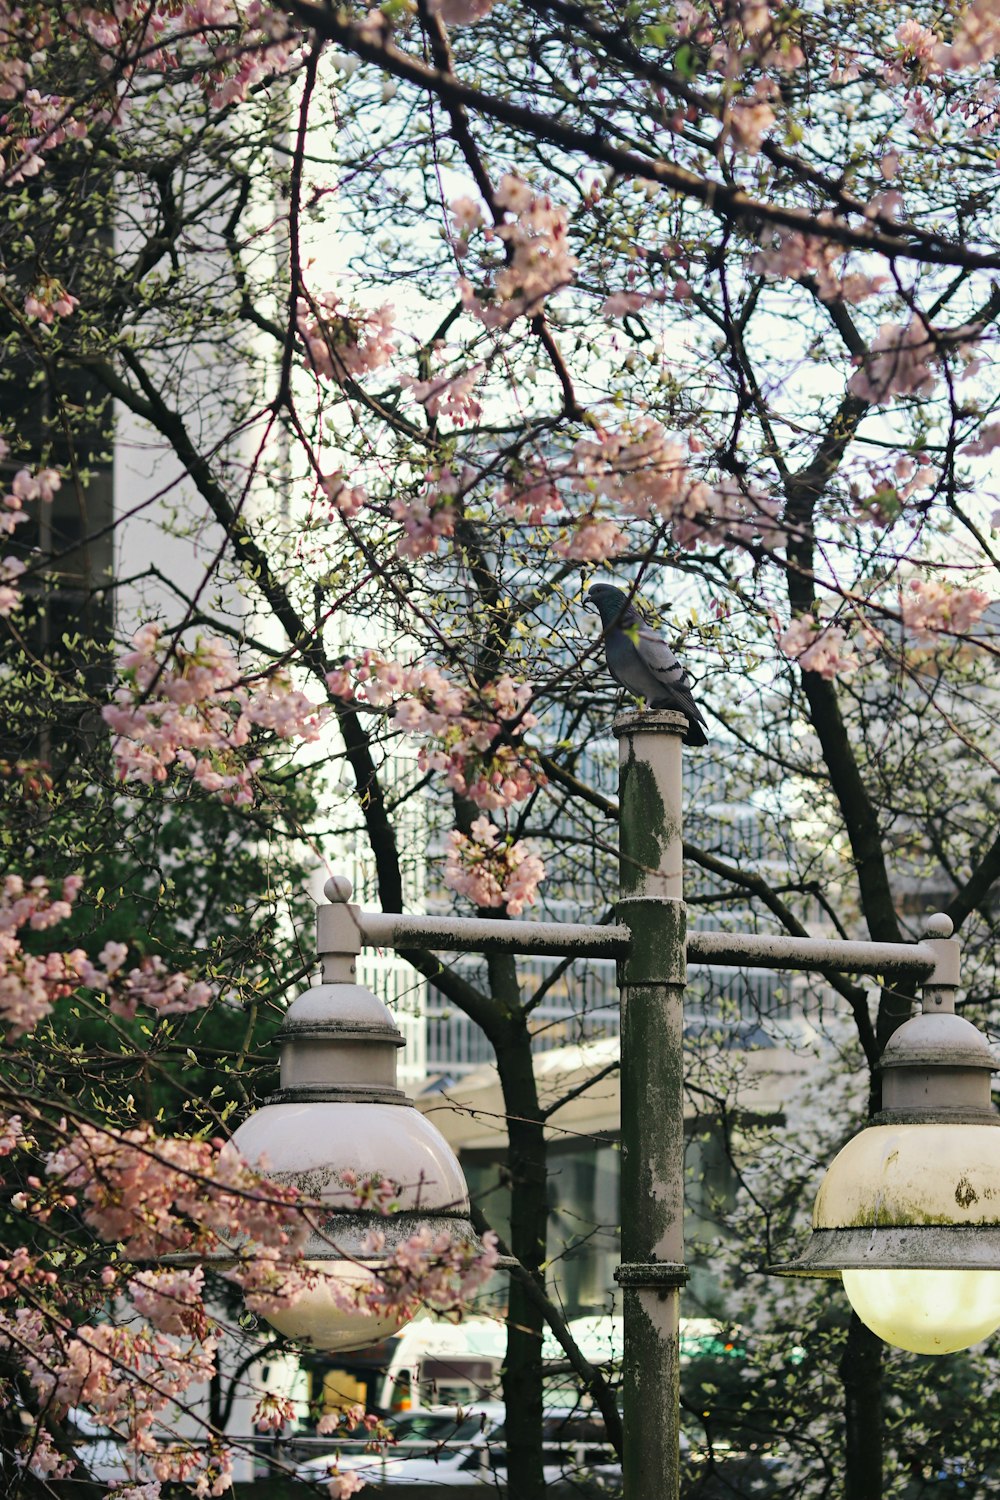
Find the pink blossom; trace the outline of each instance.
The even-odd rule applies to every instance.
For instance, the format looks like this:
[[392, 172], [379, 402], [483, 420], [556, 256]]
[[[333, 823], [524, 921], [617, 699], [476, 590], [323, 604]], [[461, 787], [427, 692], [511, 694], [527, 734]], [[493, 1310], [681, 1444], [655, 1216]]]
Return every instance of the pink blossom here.
[[829, 82], [834, 85], [840, 85], [856, 81], [862, 75], [857, 54], [849, 50], [842, 52], [838, 49], [834, 54], [834, 60], [829, 73]]
[[397, 552], [400, 557], [416, 558], [436, 552], [440, 541], [453, 535], [457, 517], [454, 502], [460, 487], [459, 478], [447, 467], [427, 471], [423, 490], [409, 501], [398, 497], [390, 502], [390, 510], [393, 517], [403, 525], [403, 535], [397, 543]]
[[319, 376], [339, 384], [359, 378], [386, 365], [395, 352], [394, 310], [388, 303], [373, 312], [364, 312], [342, 302], [334, 292], [319, 294], [311, 303], [300, 300], [297, 318], [298, 328], [306, 346], [308, 366]]
[[880, 405], [887, 405], [895, 395], [929, 396], [938, 381], [929, 364], [936, 355], [936, 346], [930, 330], [918, 315], [905, 327], [887, 322], [880, 326], [868, 355], [860, 361], [860, 367], [847, 383], [850, 391], [861, 399]]
[[[826, 302], [841, 300], [855, 304], [881, 290], [889, 279], [884, 275], [844, 274], [845, 251], [821, 235], [804, 234], [798, 231], [778, 230], [775, 235], [773, 243], [753, 256], [751, 264], [755, 272], [775, 277], [799, 280], [810, 278], [815, 281], [819, 297]], [[824, 215], [819, 214], [817, 224], [823, 223]]]
[[285, 740], [315, 741], [329, 712], [295, 689], [284, 672], [244, 682], [234, 654], [224, 640], [199, 638], [192, 649], [162, 640], [158, 627], [144, 626], [133, 638], [133, 648], [118, 664], [124, 679], [101, 715], [114, 735], [112, 750], [121, 778], [146, 783], [165, 781], [173, 765], [189, 772], [203, 789], [239, 805], [253, 801], [252, 780], [261, 762], [243, 753], [254, 727], [269, 731]]
[[774, 98], [777, 92], [776, 87], [771, 80], [761, 79], [756, 84], [752, 95], [735, 99], [727, 110], [726, 121], [735, 146], [753, 155], [759, 152], [765, 135], [775, 123], [776, 117], [769, 101]]
[[0, 561], [0, 616], [8, 617], [22, 604], [22, 595], [20, 589], [16, 586], [16, 582], [26, 570], [26, 564], [11, 555]]
[[[372, 1300], [377, 1311], [402, 1309], [412, 1313], [421, 1303], [441, 1312], [457, 1311], [487, 1282], [495, 1270], [498, 1259], [496, 1235], [490, 1230], [483, 1234], [482, 1247], [446, 1233], [425, 1228], [415, 1233], [399, 1245], [379, 1269], [381, 1289]], [[367, 1426], [371, 1418], [363, 1418]]]
[[[616, 430], [601, 429], [595, 438], [582, 438], [574, 446], [569, 474], [573, 487], [581, 492], [605, 496], [638, 518], [647, 519], [657, 516], [668, 519], [678, 516], [692, 517], [708, 506], [709, 490], [689, 472], [687, 450], [679, 439], [669, 437], [657, 420], [645, 416]], [[576, 550], [563, 555], [580, 556]]]
[[573, 281], [577, 262], [567, 245], [568, 214], [565, 208], [553, 204], [548, 196], [536, 193], [519, 177], [508, 173], [502, 178], [495, 195], [497, 206], [516, 217], [501, 222], [486, 232], [488, 238], [494, 236], [503, 242], [506, 252], [505, 265], [493, 279], [493, 301], [483, 303], [467, 279], [459, 280], [459, 289], [465, 306], [479, 317], [488, 328], [507, 329], [518, 317], [534, 315], [542, 309], [548, 297]]
[[17, 1461], [20, 1466], [25, 1467], [36, 1477], [45, 1481], [67, 1479], [78, 1466], [75, 1457], [65, 1455], [57, 1449], [48, 1431], [43, 1427], [36, 1427], [33, 1433], [23, 1440], [17, 1450]]
[[[122, 1243], [127, 1259], [156, 1259], [172, 1251], [197, 1251], [200, 1255], [239, 1245], [240, 1265], [231, 1274], [238, 1279], [273, 1250], [292, 1262], [304, 1243], [309, 1228], [296, 1206], [296, 1191], [262, 1180], [231, 1147], [222, 1143], [155, 1136], [149, 1125], [126, 1131], [84, 1124], [46, 1159], [46, 1172], [50, 1181], [80, 1194], [84, 1221], [103, 1240]], [[154, 1299], [168, 1285], [174, 1290], [176, 1316], [192, 1305], [198, 1286], [190, 1279], [160, 1284], [155, 1280], [145, 1284], [145, 1294]]]
[[448, 26], [462, 26], [474, 24], [486, 17], [491, 11], [497, 0], [429, 0], [428, 8], [431, 14], [437, 14]]
[[564, 502], [556, 487], [552, 475], [545, 471], [538, 473], [525, 473], [516, 483], [512, 480], [505, 484], [496, 497], [496, 503], [518, 520], [527, 521], [534, 525], [540, 524], [548, 517], [564, 509]]
[[24, 308], [27, 316], [38, 320], [47, 325], [51, 325], [57, 316], [64, 317], [69, 316], [79, 304], [79, 300], [68, 292], [59, 281], [51, 277], [43, 279], [25, 299]]
[[191, 1270], [171, 1267], [159, 1270], [138, 1271], [128, 1282], [129, 1296], [136, 1310], [161, 1332], [180, 1335], [187, 1334], [202, 1338], [208, 1335], [209, 1322], [203, 1300], [204, 1270], [200, 1266]]
[[474, 393], [483, 373], [483, 365], [476, 365], [468, 370], [449, 376], [444, 374], [419, 382], [404, 376], [400, 384], [410, 390], [415, 399], [423, 405], [428, 416], [434, 418], [445, 416], [457, 427], [464, 426], [467, 422], [475, 420], [482, 414], [482, 405]]
[[533, 693], [530, 683], [517, 684], [506, 674], [475, 688], [459, 685], [431, 665], [407, 667], [368, 650], [358, 662], [346, 665], [334, 674], [339, 697], [355, 697], [376, 707], [390, 707], [395, 722], [403, 731], [427, 738], [417, 757], [421, 770], [444, 772], [448, 786], [483, 808], [497, 809], [528, 797], [546, 779], [531, 754], [519, 741], [538, 722], [528, 707]]
[[574, 527], [553, 544], [553, 552], [567, 559], [590, 562], [606, 561], [620, 554], [628, 545], [627, 538], [615, 522], [589, 516], [584, 518]]
[[465, 896], [479, 907], [506, 907], [509, 916], [519, 916], [527, 905], [534, 905], [538, 885], [545, 875], [544, 863], [522, 841], [500, 840], [499, 831], [486, 817], [479, 817], [472, 824], [469, 837], [457, 831], [450, 832], [444, 879], [449, 888]]
[[323, 478], [321, 484], [323, 491], [335, 509], [341, 515], [347, 519], [352, 519], [358, 515], [368, 502], [368, 498], [365, 488], [360, 485], [353, 486], [347, 482], [342, 472], [338, 471]]
[[454, 228], [459, 235], [465, 236], [484, 225], [484, 220], [481, 206], [476, 200], [468, 196], [462, 196], [452, 202], [450, 206]]
[[933, 579], [924, 580], [912, 579], [908, 591], [900, 596], [900, 613], [904, 626], [917, 640], [929, 641], [943, 633], [967, 635], [982, 616], [990, 601], [990, 596], [977, 588], [961, 589]]
[[350, 1470], [344, 1471], [334, 1468], [330, 1474], [328, 1482], [328, 1492], [332, 1500], [347, 1500], [353, 1495], [365, 1487], [366, 1482], [356, 1471]]
[[268, 1391], [257, 1400], [251, 1419], [252, 1425], [255, 1431], [269, 1431], [278, 1432], [295, 1422], [297, 1413], [294, 1402], [290, 1399]]
[[0, 1114], [0, 1157], [8, 1155], [20, 1146], [25, 1140], [25, 1136], [21, 1116], [16, 1114], [8, 1116]]
[[906, 69], [918, 69], [923, 77], [931, 70], [941, 40], [937, 33], [913, 19], [908, 19], [897, 26], [894, 34], [897, 50], [883, 71], [883, 75], [890, 84], [902, 82]]
[[990, 79], [981, 79], [966, 96], [958, 101], [958, 109], [965, 121], [969, 136], [974, 139], [996, 130], [1000, 119], [1000, 85]]
[[72, 993], [79, 988], [87, 961], [81, 950], [38, 954], [25, 951], [18, 934], [24, 926], [36, 932], [51, 928], [70, 916], [78, 887], [75, 879], [64, 882], [60, 897], [52, 897], [48, 883], [37, 876], [26, 886], [20, 875], [8, 874], [0, 888], [0, 1019], [7, 1027], [7, 1040], [13, 1040], [30, 1031], [49, 1013], [55, 1001]]
[[665, 295], [661, 292], [640, 293], [632, 291], [619, 291], [607, 296], [601, 308], [601, 315], [608, 320], [620, 317], [632, 312], [640, 311], [651, 303], [662, 302]]
[[981, 428], [976, 438], [961, 449], [961, 453], [973, 456], [982, 456], [993, 451], [1000, 446], [1000, 419], [986, 424]]
[[995, 0], [971, 0], [958, 21], [951, 44], [940, 44], [935, 50], [933, 60], [935, 71], [956, 71], [973, 67], [989, 62], [1000, 53], [1000, 17]]
[[822, 625], [812, 614], [798, 616], [778, 637], [779, 647], [787, 656], [796, 661], [803, 672], [814, 672], [828, 680], [853, 673], [857, 669], [858, 660], [842, 628], [836, 625]]
[[932, 96], [919, 89], [914, 89], [907, 96], [904, 119], [915, 133], [921, 135], [932, 135], [936, 128]]

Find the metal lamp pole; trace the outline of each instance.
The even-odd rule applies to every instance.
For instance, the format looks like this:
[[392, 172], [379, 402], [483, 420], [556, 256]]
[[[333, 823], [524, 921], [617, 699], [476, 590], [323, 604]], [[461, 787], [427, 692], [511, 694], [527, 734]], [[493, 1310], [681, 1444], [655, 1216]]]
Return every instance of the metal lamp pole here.
[[683, 994], [686, 978], [685, 912], [682, 875], [681, 739], [688, 725], [682, 714], [654, 711], [621, 715], [613, 725], [619, 739], [620, 899], [616, 914], [632, 935], [629, 949], [620, 969], [622, 1263], [615, 1274], [623, 1293], [624, 1358], [623, 1362], [625, 1495], [632, 1497], [675, 1497], [679, 1488], [679, 1298], [686, 1276], [683, 1241]]
[[[687, 720], [671, 711], [625, 713], [614, 722], [620, 749], [620, 898], [615, 926], [484, 919], [442, 918], [375, 913], [348, 906], [363, 944], [401, 949], [418, 947], [465, 952], [499, 951], [618, 959], [620, 968], [621, 1044], [622, 1264], [616, 1274], [624, 1296], [624, 1493], [627, 1500], [677, 1500], [679, 1489], [679, 1292], [687, 1276], [683, 1262], [683, 993], [688, 958], [717, 965], [870, 973], [929, 982], [957, 983], [957, 940], [942, 934], [948, 918], [932, 918], [929, 937], [917, 944], [893, 944], [694, 931], [686, 939], [682, 879], [681, 743]], [[331, 902], [346, 903], [350, 886], [334, 877], [325, 888]]]

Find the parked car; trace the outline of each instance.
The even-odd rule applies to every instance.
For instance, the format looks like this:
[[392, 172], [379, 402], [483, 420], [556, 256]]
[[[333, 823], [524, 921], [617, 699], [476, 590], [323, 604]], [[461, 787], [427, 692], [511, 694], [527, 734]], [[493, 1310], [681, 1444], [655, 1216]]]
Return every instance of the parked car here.
[[468, 1485], [489, 1472], [485, 1462], [490, 1436], [499, 1429], [505, 1409], [500, 1404], [488, 1403], [472, 1408], [430, 1408], [402, 1413], [386, 1420], [395, 1441], [380, 1451], [371, 1451], [371, 1443], [345, 1438], [329, 1451], [296, 1463], [294, 1472], [297, 1478], [323, 1486], [332, 1468], [354, 1473], [371, 1485], [411, 1484]]
[[[490, 1403], [467, 1409], [430, 1409], [405, 1413], [389, 1421], [396, 1441], [381, 1452], [364, 1452], [364, 1443], [343, 1442], [334, 1450], [297, 1463], [295, 1476], [323, 1487], [332, 1468], [353, 1472], [374, 1486], [399, 1484], [432, 1485], [439, 1487], [481, 1485], [493, 1488], [506, 1479], [507, 1455], [503, 1405]], [[573, 1495], [612, 1495], [620, 1486], [621, 1471], [599, 1415], [579, 1408], [548, 1408], [542, 1421], [545, 1483], [555, 1489], [572, 1484]]]

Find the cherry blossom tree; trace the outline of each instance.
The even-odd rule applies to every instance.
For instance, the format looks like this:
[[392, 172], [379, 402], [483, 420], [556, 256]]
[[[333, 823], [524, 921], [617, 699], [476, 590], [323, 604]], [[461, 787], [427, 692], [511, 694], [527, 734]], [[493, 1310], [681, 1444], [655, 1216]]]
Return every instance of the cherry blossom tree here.
[[[567, 0], [417, 0], [415, 7], [136, 0], [129, 4], [0, 6], [4, 207], [7, 488], [0, 592], [18, 701], [42, 720], [59, 711], [102, 748], [119, 796], [162, 807], [217, 799], [261, 840], [293, 833], [323, 853], [349, 839], [364, 846], [382, 907], [403, 910], [428, 847], [439, 897], [500, 917], [567, 902], [601, 913], [614, 901], [614, 805], [602, 757], [615, 698], [582, 597], [590, 577], [612, 572], [671, 627], [713, 728], [720, 805], [751, 796], [769, 831], [763, 847], [730, 858], [716, 818], [695, 808], [688, 843], [694, 898], [800, 934], [819, 916], [834, 929], [894, 942], [914, 931], [928, 898], [944, 904], [966, 942], [970, 1005], [995, 1001], [996, 542], [1000, 514], [990, 462], [1000, 440], [993, 372], [1000, 262], [995, 211], [1000, 17], [994, 0], [959, 7], [676, 3], [620, 13]], [[528, 1500], [542, 1495], [540, 1347], [546, 1304], [546, 1116], [532, 1064], [532, 1027], [547, 984], [524, 983], [510, 958], [490, 958], [484, 984], [417, 951], [409, 961], [484, 1032], [495, 1050], [506, 1107], [514, 1257], [506, 1370], [511, 1488]], [[211, 976], [110, 947], [37, 951], [18, 934], [85, 895], [72, 884], [89, 836], [82, 782], [81, 815], [58, 869], [9, 864], [4, 1018], [29, 1049], [49, 1008], [98, 991], [117, 1021], [210, 1003]], [[131, 504], [99, 516], [94, 475], [114, 435], [108, 402], [171, 466], [152, 503], [202, 550], [199, 580], [179, 585], [152, 558], [132, 587], [158, 585], [156, 613], [121, 641], [36, 638], [61, 589], [93, 604], [110, 588], [91, 557]], [[878, 1340], [853, 1321], [839, 1359], [850, 1500], [883, 1494], [883, 1359]], [[836, 982], [876, 1109], [878, 1049], [908, 1012], [909, 997]], [[302, 744], [326, 768], [323, 822], [286, 810]], [[18, 752], [5, 765], [11, 797], [48, 797], [53, 765]], [[166, 1340], [191, 1334], [190, 1281], [172, 1287]], [[37, 1438], [43, 1474], [61, 1465], [53, 1435]], [[51, 519], [70, 496], [80, 520], [62, 536]], [[119, 1132], [141, 1126], [90, 1112], [89, 1128]]]

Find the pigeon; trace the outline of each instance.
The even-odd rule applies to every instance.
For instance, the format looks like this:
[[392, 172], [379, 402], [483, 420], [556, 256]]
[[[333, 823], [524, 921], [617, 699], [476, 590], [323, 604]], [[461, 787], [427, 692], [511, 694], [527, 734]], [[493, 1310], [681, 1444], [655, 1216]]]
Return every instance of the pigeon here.
[[684, 671], [667, 642], [645, 623], [625, 592], [613, 585], [595, 584], [587, 592], [597, 607], [603, 624], [607, 664], [613, 678], [635, 697], [643, 699], [648, 707], [673, 710], [683, 713], [689, 722], [683, 742], [691, 747], [707, 745], [706, 723], [691, 694], [689, 682]]

